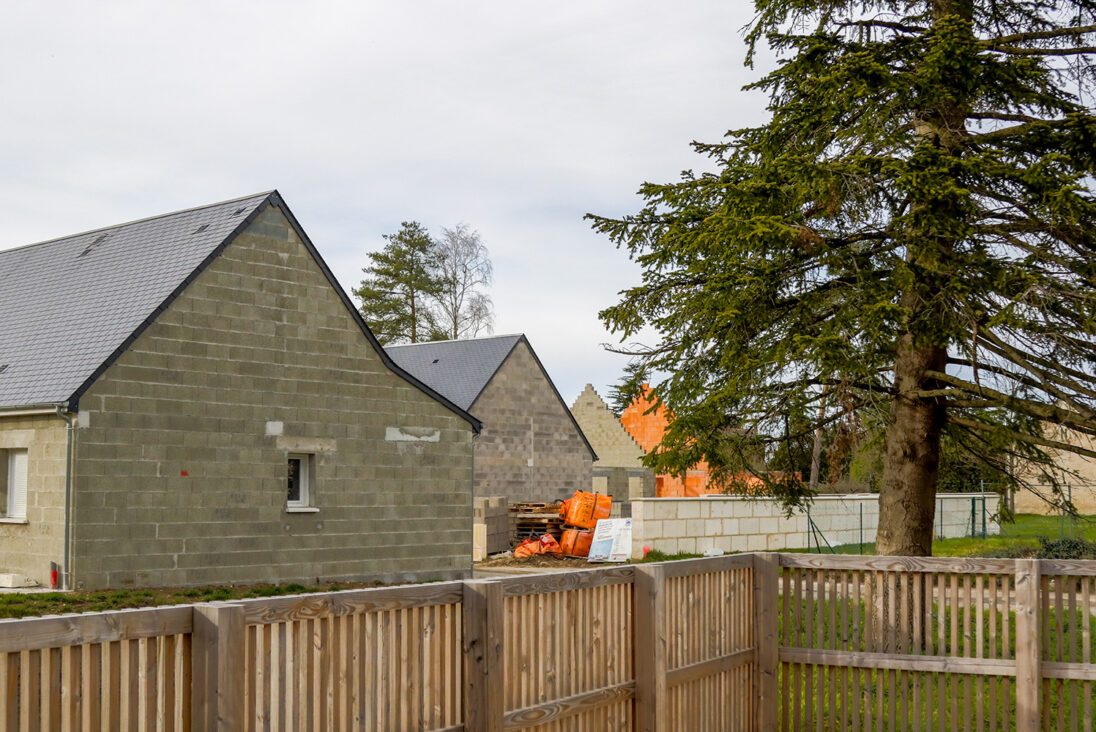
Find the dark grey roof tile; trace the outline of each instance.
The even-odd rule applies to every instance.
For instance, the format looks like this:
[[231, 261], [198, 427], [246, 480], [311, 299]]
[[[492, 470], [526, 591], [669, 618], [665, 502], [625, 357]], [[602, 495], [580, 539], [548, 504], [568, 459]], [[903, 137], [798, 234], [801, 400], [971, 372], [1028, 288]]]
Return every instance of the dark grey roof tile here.
[[386, 346], [385, 350], [398, 366], [463, 409], [468, 410], [523, 335], [517, 334], [466, 340], [439, 341], [414, 344]]
[[255, 209], [270, 197], [267, 193], [97, 230], [0, 252], [0, 364], [9, 364], [0, 376], [0, 408], [64, 402], [77, 390]]

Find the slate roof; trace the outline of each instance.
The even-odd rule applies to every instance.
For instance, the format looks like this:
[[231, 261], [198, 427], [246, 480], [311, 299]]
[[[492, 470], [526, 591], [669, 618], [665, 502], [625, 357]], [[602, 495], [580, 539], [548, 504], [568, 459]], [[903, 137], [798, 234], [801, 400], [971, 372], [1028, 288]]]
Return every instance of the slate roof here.
[[466, 411], [470, 411], [472, 406], [517, 345], [524, 341], [548, 384], [595, 461], [598, 457], [523, 333], [473, 339], [440, 341], [386, 346], [385, 349], [397, 365]]
[[277, 191], [272, 191], [96, 230], [0, 252], [0, 410], [67, 404], [70, 411], [76, 410], [80, 395], [231, 241], [269, 205], [279, 206], [386, 366], [402, 378], [463, 417], [478, 432], [481, 423], [464, 410], [398, 367], [381, 347]]
[[64, 403], [159, 306], [269, 197], [266, 193], [97, 230], [0, 252], [0, 384], [0, 408]]
[[399, 366], [465, 410], [469, 410], [474, 402], [523, 336], [518, 334], [465, 340], [438, 341], [413, 344], [387, 346], [386, 351]]

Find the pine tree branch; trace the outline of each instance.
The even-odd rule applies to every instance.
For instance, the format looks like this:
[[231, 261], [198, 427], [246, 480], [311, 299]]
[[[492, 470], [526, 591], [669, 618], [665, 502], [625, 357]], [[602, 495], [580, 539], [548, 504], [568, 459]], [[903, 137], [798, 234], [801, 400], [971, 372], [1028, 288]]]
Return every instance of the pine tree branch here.
[[1096, 451], [1067, 443], [1040, 437], [1021, 432], [999, 425], [993, 425], [969, 419], [955, 415], [947, 415], [948, 422], [957, 426], [984, 432], [990, 432], [1003, 434], [1017, 441], [1066, 452], [1076, 453], [1087, 457], [1096, 458]]
[[1096, 25], [1087, 25], [1053, 29], [1042, 31], [1033, 31], [1011, 34], [981, 41], [982, 44], [987, 46], [1004, 45], [1040, 40], [1045, 40], [1068, 37], [1076, 37], [1088, 33], [1096, 32]]
[[[981, 332], [982, 339], [989, 342], [989, 349], [1010, 362], [1034, 374], [1041, 380], [1052, 382], [1059, 386], [1071, 389], [1090, 397], [1096, 398], [1096, 389], [1088, 388], [1083, 382], [1096, 384], [1096, 377], [1077, 371], [1027, 352], [1023, 352], [1008, 343], [989, 330]], [[1066, 372], [1075, 378], [1071, 381], [1057, 376], [1057, 371]]]
[[1026, 48], [1001, 45], [987, 47], [987, 50], [1000, 53], [1017, 56], [1065, 56], [1086, 55], [1096, 53], [1096, 46], [1083, 46], [1056, 48]]
[[[1096, 421], [1060, 407], [1005, 393], [983, 386], [970, 383], [957, 377], [942, 372], [926, 370], [925, 377], [950, 385], [963, 392], [972, 394], [996, 405], [1031, 415], [1046, 421], [1071, 427], [1084, 431], [1096, 431]], [[947, 394], [934, 394], [934, 396], [950, 396]]]
[[1043, 121], [1041, 118], [1015, 113], [996, 112], [986, 111], [974, 111], [967, 114], [968, 119], [991, 119], [996, 120], [1032, 123]]
[[839, 21], [834, 24], [839, 28], [857, 27], [870, 28], [884, 28], [901, 32], [914, 34], [927, 33], [929, 29], [924, 27], [890, 21], [874, 20]]

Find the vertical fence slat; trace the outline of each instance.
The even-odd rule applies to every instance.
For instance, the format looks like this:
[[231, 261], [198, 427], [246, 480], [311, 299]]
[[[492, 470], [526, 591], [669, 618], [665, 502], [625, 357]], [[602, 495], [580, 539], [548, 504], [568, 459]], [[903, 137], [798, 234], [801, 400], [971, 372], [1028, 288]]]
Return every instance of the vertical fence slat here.
[[753, 566], [753, 577], [755, 668], [756, 687], [755, 691], [757, 723], [756, 729], [760, 732], [769, 732], [776, 730], [778, 721], [778, 629], [779, 625], [778, 612], [780, 569], [778, 555], [766, 554], [755, 554]]
[[1042, 681], [1041, 676], [1042, 648], [1042, 625], [1040, 615], [1040, 590], [1042, 585], [1039, 560], [1019, 558], [1016, 562], [1015, 587], [1017, 604], [1016, 611], [1016, 732], [1035, 732], [1041, 728]]
[[239, 730], [244, 728], [244, 677], [242, 660], [246, 652], [245, 639], [244, 606], [237, 604], [208, 603], [194, 606], [192, 638], [192, 720], [198, 728], [208, 730]]
[[503, 665], [505, 647], [503, 631], [504, 604], [501, 585], [487, 581], [465, 582], [463, 598], [463, 645], [464, 711], [466, 732], [502, 732], [505, 707], [504, 691], [506, 687]]
[[666, 677], [667, 667], [667, 622], [666, 583], [663, 566], [657, 565], [637, 566], [634, 583], [635, 670], [636, 678], [636, 724], [638, 732], [668, 732], [670, 725]]

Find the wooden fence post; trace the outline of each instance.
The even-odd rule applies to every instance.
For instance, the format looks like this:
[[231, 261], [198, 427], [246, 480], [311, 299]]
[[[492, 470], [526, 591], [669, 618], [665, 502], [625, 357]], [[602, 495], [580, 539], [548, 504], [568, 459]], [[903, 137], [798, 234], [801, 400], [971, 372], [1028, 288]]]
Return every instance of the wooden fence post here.
[[204, 603], [193, 606], [191, 715], [193, 729], [230, 731], [244, 729], [244, 704], [245, 672], [244, 659], [246, 652], [244, 606], [239, 604], [221, 603]]
[[464, 582], [462, 610], [463, 638], [463, 690], [464, 728], [467, 732], [502, 732], [504, 722], [506, 681], [503, 668], [504, 632], [504, 602], [501, 583], [480, 580]]
[[1041, 568], [1039, 559], [1016, 559], [1015, 581], [1017, 605], [1016, 626], [1016, 732], [1038, 732], [1042, 725], [1041, 713], [1042, 681], [1041, 675], [1042, 647], [1040, 607], [1041, 583]]
[[775, 732], [778, 724], [778, 653], [779, 555], [770, 553], [755, 553], [753, 569], [755, 660], [756, 729], [762, 732]]
[[670, 728], [668, 711], [666, 613], [666, 607], [664, 566], [657, 564], [636, 567], [634, 578], [634, 662], [636, 678], [636, 728], [638, 732], [668, 732]]

